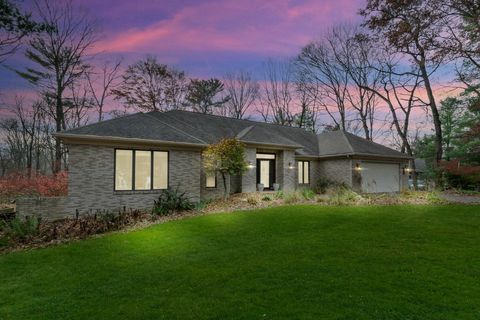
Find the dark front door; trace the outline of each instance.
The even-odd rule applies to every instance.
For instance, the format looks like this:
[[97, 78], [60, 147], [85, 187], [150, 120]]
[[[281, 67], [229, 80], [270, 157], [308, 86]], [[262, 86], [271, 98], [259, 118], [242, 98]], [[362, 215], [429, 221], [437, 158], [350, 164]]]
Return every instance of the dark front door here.
[[261, 183], [262, 184], [263, 184], [265, 189], [273, 189], [273, 185], [275, 182], [275, 160], [273, 159], [257, 159], [257, 184]]

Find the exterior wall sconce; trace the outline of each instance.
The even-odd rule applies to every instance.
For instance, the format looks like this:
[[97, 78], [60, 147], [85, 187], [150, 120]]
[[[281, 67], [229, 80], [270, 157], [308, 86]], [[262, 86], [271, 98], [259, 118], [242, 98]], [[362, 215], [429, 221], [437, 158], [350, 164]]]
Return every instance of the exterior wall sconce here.
[[361, 171], [362, 169], [360, 165], [360, 163], [356, 163], [355, 166], [355, 170], [357, 171]]
[[403, 174], [407, 173], [408, 174], [414, 171], [412, 168], [408, 167], [404, 167], [403, 170]]
[[248, 168], [249, 169], [253, 169], [255, 167], [252, 162], [253, 161], [248, 161], [247, 169]]
[[294, 169], [295, 168], [292, 162], [289, 162], [288, 165], [289, 170], [290, 169]]

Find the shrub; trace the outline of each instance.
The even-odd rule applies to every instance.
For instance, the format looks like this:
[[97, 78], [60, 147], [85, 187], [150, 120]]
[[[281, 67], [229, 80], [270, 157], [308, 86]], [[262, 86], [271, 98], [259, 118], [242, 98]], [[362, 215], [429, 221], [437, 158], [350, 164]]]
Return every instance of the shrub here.
[[299, 195], [295, 192], [285, 195], [284, 200], [285, 204], [290, 204], [298, 202], [300, 199]]
[[23, 242], [39, 234], [39, 228], [41, 219], [36, 216], [30, 216], [23, 219], [17, 217], [13, 219], [8, 222], [4, 223], [3, 230], [8, 238], [18, 241]]
[[270, 201], [273, 199], [269, 198], [271, 197], [267, 195], [263, 197], [262, 200], [263, 201]]
[[19, 196], [27, 196], [31, 195], [40, 196], [62, 196], [67, 194], [68, 177], [66, 172], [61, 172], [55, 175], [48, 176], [37, 173], [33, 174], [30, 178], [26, 173], [17, 172], [19, 173], [14, 173], [0, 179], [0, 198], [8, 199], [12, 199]]
[[252, 194], [247, 197], [247, 203], [251, 205], [257, 205], [259, 201], [258, 202], [258, 198], [254, 195], [253, 196]]
[[0, 250], [3, 247], [7, 247], [9, 244], [10, 243], [8, 238], [6, 237], [0, 237]]
[[317, 180], [317, 181], [314, 188], [315, 193], [320, 194], [324, 194], [326, 193], [328, 188], [335, 185], [336, 183], [326, 178], [321, 178]]
[[195, 203], [194, 209], [197, 210], [202, 210], [206, 208], [212, 201], [211, 199], [206, 199], [208, 200], [200, 200], [199, 202]]
[[283, 199], [284, 197], [284, 192], [281, 190], [280, 190], [276, 192], [274, 196], [275, 199]]
[[186, 210], [190, 210], [194, 209], [195, 205], [187, 197], [185, 192], [180, 192], [178, 188], [169, 188], [162, 191], [158, 199], [158, 201], [154, 201], [154, 212], [159, 215], [168, 215], [174, 212], [179, 211]]
[[358, 194], [345, 185], [340, 185], [330, 189], [330, 195], [329, 204], [334, 205], [344, 205], [356, 203], [360, 202], [364, 199]]
[[301, 194], [305, 200], [311, 200], [315, 197], [315, 193], [312, 189], [306, 188], [305, 188], [301, 190]]

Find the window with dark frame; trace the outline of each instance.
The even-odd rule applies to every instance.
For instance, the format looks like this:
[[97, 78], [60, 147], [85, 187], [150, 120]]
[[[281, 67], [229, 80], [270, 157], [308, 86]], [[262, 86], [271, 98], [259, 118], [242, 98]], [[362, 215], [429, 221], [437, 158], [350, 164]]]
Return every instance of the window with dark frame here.
[[298, 162], [298, 183], [301, 184], [309, 184], [310, 182], [310, 161], [300, 160]]
[[167, 189], [168, 185], [168, 151], [139, 150], [115, 149], [114, 170], [114, 191], [134, 191], [157, 190]]
[[215, 188], [217, 187], [216, 174], [214, 173], [206, 173], [206, 188]]

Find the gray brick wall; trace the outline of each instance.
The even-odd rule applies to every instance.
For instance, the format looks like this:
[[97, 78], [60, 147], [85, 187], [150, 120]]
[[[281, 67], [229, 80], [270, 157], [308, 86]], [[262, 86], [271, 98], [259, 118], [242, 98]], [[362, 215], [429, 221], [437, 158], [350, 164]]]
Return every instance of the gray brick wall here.
[[324, 178], [341, 183], [344, 183], [349, 186], [352, 186], [352, 161], [349, 159], [333, 159], [329, 160], [321, 160], [318, 162], [318, 166], [316, 170], [316, 174], [318, 178]]
[[[82, 212], [107, 209], [112, 210], [124, 207], [131, 208], [150, 208], [158, 197], [160, 191], [114, 191], [114, 148], [102, 146], [78, 145], [70, 145], [69, 150], [69, 193], [68, 212], [78, 209]], [[199, 151], [175, 150], [169, 150], [169, 186], [185, 191], [192, 201], [200, 201], [200, 176], [201, 160]]]
[[[241, 192], [255, 192], [256, 190], [256, 167], [252, 168], [248, 168], [246, 172], [242, 174], [241, 181]], [[247, 162], [251, 162], [255, 167], [256, 165], [256, 148], [245, 148], [245, 152], [246, 160]]]
[[[295, 157], [294, 151], [290, 150], [286, 150], [278, 152], [277, 163], [277, 173], [278, 181], [280, 184], [280, 189], [286, 192], [292, 192], [296, 189], [297, 181], [297, 173]], [[289, 163], [294, 167], [294, 168], [289, 167]]]
[[37, 197], [33, 198], [20, 198], [15, 200], [16, 210], [17, 214], [21, 217], [29, 216], [34, 215], [40, 216], [45, 219], [54, 220], [64, 218], [65, 216], [64, 210], [67, 203], [67, 197]]
[[[75, 215], [77, 209], [81, 214], [95, 212], [99, 210], [117, 210], [124, 207], [138, 209], [152, 208], [153, 201], [157, 199], [161, 191], [114, 191], [114, 147], [106, 146], [82, 145], [69, 145], [69, 168], [68, 197], [63, 200], [51, 201], [47, 199], [35, 200], [18, 199], [17, 210], [21, 215], [30, 215], [35, 213], [55, 218]], [[186, 150], [169, 150], [169, 186], [178, 187], [181, 191], [185, 191], [188, 197], [193, 201], [200, 201], [200, 185], [201, 159], [200, 151]]]

